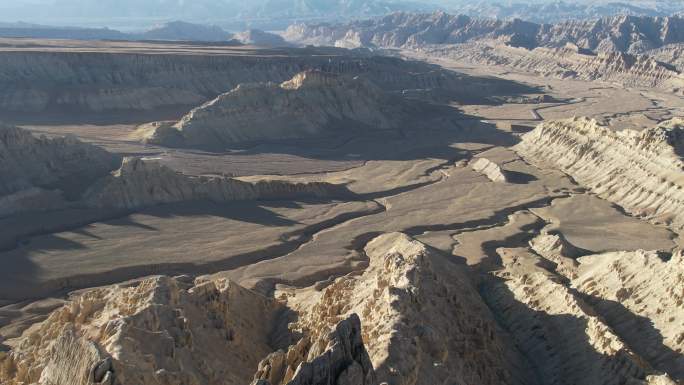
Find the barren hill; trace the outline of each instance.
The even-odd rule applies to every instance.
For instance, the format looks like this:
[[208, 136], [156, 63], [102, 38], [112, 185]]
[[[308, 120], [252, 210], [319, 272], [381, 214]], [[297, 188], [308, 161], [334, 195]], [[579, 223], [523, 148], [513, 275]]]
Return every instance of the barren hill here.
[[291, 80], [281, 83], [244, 84], [191, 111], [175, 124], [157, 123], [141, 127], [141, 134], [148, 143], [178, 146], [220, 148], [232, 143], [262, 140], [273, 140], [330, 134], [336, 131], [383, 130], [397, 128], [402, 120], [407, 118], [408, 104], [397, 97], [392, 97], [364, 79], [354, 78], [316, 71], [298, 73]]

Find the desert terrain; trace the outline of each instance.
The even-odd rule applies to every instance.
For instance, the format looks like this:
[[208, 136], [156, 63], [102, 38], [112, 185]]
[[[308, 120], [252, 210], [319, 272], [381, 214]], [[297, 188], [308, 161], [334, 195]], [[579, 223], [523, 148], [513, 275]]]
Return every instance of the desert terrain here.
[[[0, 356], [0, 384], [134, 384], [681, 384], [684, 379], [684, 79], [675, 65], [665, 63], [669, 40], [636, 52], [641, 43], [614, 50], [606, 43], [581, 46], [583, 23], [565, 25], [579, 36], [572, 43], [553, 39], [562, 33], [540, 27], [546, 39], [525, 48], [510, 42], [528, 41], [508, 25], [435, 16], [392, 16], [402, 24], [294, 25], [284, 34], [288, 47], [217, 43], [0, 38]], [[483, 36], [456, 42], [434, 37], [448, 23]]]

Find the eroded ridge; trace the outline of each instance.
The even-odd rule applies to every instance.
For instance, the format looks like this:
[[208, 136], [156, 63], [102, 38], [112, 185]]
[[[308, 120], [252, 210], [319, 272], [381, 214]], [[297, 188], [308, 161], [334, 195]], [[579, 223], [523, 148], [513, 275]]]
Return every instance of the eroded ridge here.
[[[482, 301], [473, 284], [462, 269], [448, 261], [439, 253], [401, 233], [391, 233], [373, 239], [365, 249], [370, 261], [369, 267], [360, 275], [339, 278], [322, 292], [319, 299], [312, 305], [305, 300], [307, 292], [287, 299], [302, 315], [295, 327], [303, 331], [325, 329], [352, 313], [358, 314], [362, 320], [364, 340], [379, 381], [391, 384], [427, 384], [442, 383], [448, 380], [463, 383], [496, 384], [510, 384], [535, 383], [534, 378], [530, 378], [524, 362], [513, 347], [509, 346], [489, 311]], [[303, 301], [303, 305], [297, 306], [298, 301]]]
[[531, 132], [522, 137], [522, 141], [514, 149], [528, 161], [560, 169], [565, 172], [603, 198], [620, 205], [632, 214], [658, 222], [671, 224], [678, 229], [684, 227], [684, 162], [681, 157], [684, 152], [684, 122], [680, 119], [673, 119], [641, 132], [633, 130], [615, 131], [587, 118], [575, 118], [567, 120], [544, 122]]
[[94, 207], [133, 209], [166, 203], [205, 200], [216, 202], [225, 202], [242, 200], [273, 199], [333, 198], [350, 198], [353, 194], [343, 186], [322, 182], [293, 183], [276, 180], [266, 180], [254, 182], [246, 182], [231, 178], [217, 177], [197, 177], [181, 174], [157, 162], [134, 157], [128, 157], [123, 160], [121, 167], [111, 175], [100, 180], [87, 191], [84, 198], [87, 205]]
[[515, 342], [532, 363], [540, 379], [546, 384], [675, 384], [668, 375], [653, 371], [649, 364], [632, 350], [625, 342], [582, 297], [567, 286], [561, 277], [548, 270], [551, 266], [542, 259], [524, 249], [499, 249], [504, 267], [487, 280], [483, 288], [483, 293], [493, 311], [498, 314], [503, 325], [514, 337]]
[[140, 132], [145, 142], [174, 146], [207, 147], [225, 146], [233, 143], [260, 140], [274, 140], [321, 135], [361, 128], [376, 130], [397, 128], [403, 118], [407, 118], [406, 103], [394, 98], [366, 80], [317, 71], [305, 71], [280, 84], [272, 83], [243, 84], [192, 110], [176, 123], [155, 123], [141, 127]]

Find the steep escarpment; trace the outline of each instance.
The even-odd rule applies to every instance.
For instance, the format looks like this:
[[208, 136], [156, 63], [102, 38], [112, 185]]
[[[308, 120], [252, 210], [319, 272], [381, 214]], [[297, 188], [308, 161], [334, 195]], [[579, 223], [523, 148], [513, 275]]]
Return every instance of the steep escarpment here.
[[303, 332], [328, 328], [353, 313], [358, 314], [361, 320], [364, 341], [375, 370], [378, 381], [393, 384], [427, 384], [444, 383], [447, 379], [461, 383], [496, 384], [524, 384], [536, 383], [535, 377], [530, 377], [524, 360], [507, 341], [508, 337], [499, 328], [463, 268], [451, 263], [437, 252], [403, 234], [394, 233], [380, 236], [370, 242], [365, 249], [370, 261], [363, 274], [339, 278], [319, 293], [285, 291], [281, 296], [301, 315], [293, 328]]
[[8, 352], [0, 352], [0, 383], [11, 385], [26, 383], [57, 384], [156, 384], [160, 383], [209, 384], [248, 384], [259, 361], [272, 351], [268, 337], [273, 327], [279, 307], [277, 303], [228, 281], [212, 281], [196, 285], [184, 278], [154, 277], [137, 282], [92, 290], [79, 295], [64, 306], [56, 310], [43, 322], [25, 333]]
[[642, 131], [626, 130], [617, 132], [599, 125], [596, 121], [583, 118], [576, 118], [568, 120], [545, 122], [524, 137], [514, 149], [527, 160], [544, 166], [557, 168], [568, 174], [600, 196], [621, 206], [632, 214], [658, 222], [668, 223], [680, 229], [684, 226], [684, 162], [681, 157], [684, 152], [684, 123], [677, 119], [662, 123], [655, 127]]
[[635, 55], [618, 52], [596, 53], [569, 43], [563, 48], [550, 48], [540, 47], [530, 50], [506, 46], [492, 41], [458, 45], [424, 47], [421, 51], [425, 54], [478, 64], [503, 66], [537, 74], [543, 76], [565, 79], [574, 79], [590, 81], [596, 80], [617, 83], [630, 87], [658, 88], [670, 91], [680, 92], [684, 87], [684, 76], [673, 66], [656, 60], [652, 57], [644, 55]]
[[431, 44], [453, 44], [482, 39], [498, 39], [516, 45], [530, 47], [535, 46], [539, 25], [518, 20], [511, 21], [473, 18], [463, 15], [451, 15], [441, 12], [430, 14], [416, 14], [399, 12], [374, 20], [352, 22], [345, 24], [294, 24], [284, 33], [284, 37], [290, 41], [309, 44], [346, 47], [414, 48]]
[[567, 285], [562, 277], [552, 272], [552, 265], [525, 249], [498, 249], [503, 265], [502, 269], [495, 271], [483, 286], [483, 293], [492, 310], [497, 313], [503, 325], [513, 336], [515, 342], [520, 349], [531, 361], [540, 379], [547, 384], [672, 384], [676, 383], [666, 374], [653, 370], [650, 364], [637, 354], [632, 348], [583, 297]]
[[111, 175], [98, 181], [86, 191], [83, 200], [88, 207], [104, 208], [135, 209], [159, 204], [188, 201], [207, 200], [218, 202], [225, 202], [238, 200], [324, 198], [348, 198], [353, 195], [342, 186], [321, 182], [299, 183], [290, 183], [282, 181], [262, 181], [251, 183], [230, 178], [214, 177], [194, 177], [181, 174], [157, 162], [144, 160], [133, 157], [127, 157], [123, 161], [120, 168]]
[[42, 210], [59, 208], [65, 205], [67, 200], [74, 200], [95, 180], [104, 176], [117, 167], [119, 158], [95, 146], [83, 143], [72, 136], [52, 138], [36, 137], [28, 131], [17, 127], [0, 124], [0, 216], [9, 215], [28, 210]]
[[397, 97], [392, 97], [366, 80], [316, 71], [307, 71], [296, 75], [290, 80], [280, 84], [268, 83], [242, 85], [191, 111], [172, 127], [166, 124], [155, 124], [142, 127], [144, 140], [149, 143], [166, 145], [211, 148], [222, 148], [233, 143], [263, 140], [276, 140], [355, 131], [361, 129], [379, 130], [396, 128], [409, 117], [410, 105]]
[[365, 77], [385, 90], [424, 89], [429, 81], [434, 89], [436, 82], [440, 82], [439, 88], [449, 88], [461, 82], [459, 76], [424, 63], [413, 62], [338, 49], [295, 48], [276, 50], [218, 46], [207, 54], [195, 46], [178, 47], [187, 54], [177, 54], [162, 44], [145, 43], [138, 49], [126, 49], [102, 43], [91, 48], [78, 46], [72, 49], [58, 48], [40, 51], [16, 49], [0, 52], [0, 112], [50, 112], [57, 113], [72, 112], [87, 113], [125, 111], [147, 111], [168, 107], [195, 107], [244, 83], [272, 82], [279, 83], [290, 79], [299, 72], [316, 69], [332, 73]]
[[287, 39], [301, 43], [347, 47], [417, 48], [428, 45], [459, 44], [484, 40], [497, 40], [511, 46], [531, 48], [540, 47], [561, 47], [570, 42], [582, 48], [602, 52], [641, 53], [665, 45], [684, 41], [684, 19], [677, 17], [656, 17], [618, 16], [587, 20], [570, 20], [551, 25], [526, 22], [519, 19], [497, 19], [475, 18], [463, 15], [452, 15], [441, 12], [426, 14], [404, 13], [399, 12], [379, 19], [337, 24], [294, 24], [284, 33]]

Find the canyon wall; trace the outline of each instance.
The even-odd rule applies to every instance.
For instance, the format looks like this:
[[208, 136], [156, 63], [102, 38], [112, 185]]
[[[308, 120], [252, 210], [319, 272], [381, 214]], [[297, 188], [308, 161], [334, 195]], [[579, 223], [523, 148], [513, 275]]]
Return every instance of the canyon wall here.
[[601, 197], [619, 205], [632, 214], [660, 223], [670, 224], [679, 230], [684, 227], [684, 141], [684, 123], [678, 118], [643, 131], [628, 130], [616, 131], [599, 125], [596, 121], [585, 118], [575, 118], [567, 120], [544, 122], [528, 133], [514, 149], [527, 160], [542, 166], [557, 168], [566, 173]]

